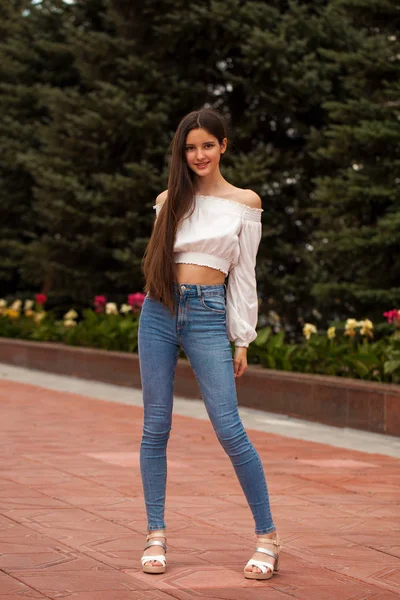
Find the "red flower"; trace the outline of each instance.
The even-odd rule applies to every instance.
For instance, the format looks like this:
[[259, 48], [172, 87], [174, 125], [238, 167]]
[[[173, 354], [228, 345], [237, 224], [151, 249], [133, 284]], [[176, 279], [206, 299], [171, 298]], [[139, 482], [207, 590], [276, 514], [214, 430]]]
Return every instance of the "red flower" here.
[[39, 294], [41, 293], [35, 295], [36, 304], [37, 303], [38, 305], [42, 305], [46, 303], [47, 299], [47, 296], [44, 294]]
[[396, 309], [392, 309], [391, 311], [386, 311], [388, 312], [383, 313], [383, 316], [387, 318], [389, 324], [393, 323], [393, 321], [400, 321], [400, 310]]
[[128, 295], [128, 304], [133, 307], [141, 307], [143, 304], [145, 298], [145, 294], [139, 292], [132, 294]]
[[104, 308], [107, 301], [106, 297], [104, 296], [96, 296], [94, 299], [95, 312], [99, 313], [104, 312]]
[[96, 296], [94, 300], [94, 304], [95, 306], [102, 305], [104, 306], [105, 305], [107, 300], [105, 296]]

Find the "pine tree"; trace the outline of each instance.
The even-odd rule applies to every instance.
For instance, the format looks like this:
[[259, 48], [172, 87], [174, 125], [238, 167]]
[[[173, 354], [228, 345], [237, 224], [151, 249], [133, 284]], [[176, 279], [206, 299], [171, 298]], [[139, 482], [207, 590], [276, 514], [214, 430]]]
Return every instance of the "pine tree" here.
[[[79, 88], [66, 90], [43, 88], [40, 96], [51, 117], [51, 122], [40, 130], [40, 149], [25, 154], [24, 161], [35, 182], [35, 211], [45, 230], [38, 245], [33, 245], [23, 273], [32, 280], [47, 274], [47, 286], [54, 296], [86, 304], [97, 294], [125, 294], [142, 285], [140, 263], [148, 238], [151, 207], [162, 186], [161, 181], [168, 132], [162, 133], [165, 122], [165, 103], [159, 91], [161, 72], [152, 70], [150, 64], [143, 59], [143, 48], [139, 47], [142, 32], [136, 20], [137, 6], [130, 3], [99, 2], [78, 2], [73, 5], [73, 16], [66, 25], [65, 32], [81, 81]], [[32, 264], [39, 265], [36, 276], [32, 274]]]
[[48, 0], [34, 4], [30, 1], [0, 0], [0, 7], [0, 110], [1, 114], [0, 127], [0, 254], [2, 258], [0, 265], [0, 295], [15, 293], [16, 289], [26, 287], [26, 282], [21, 280], [20, 267], [31, 243], [40, 237], [40, 223], [36, 222], [32, 206], [32, 177], [20, 157], [30, 148], [35, 148], [39, 145], [38, 125], [47, 119], [47, 112], [38, 101], [38, 87], [52, 85], [63, 87], [76, 81], [70, 64], [71, 60], [60, 33], [61, 26], [59, 8], [64, 3]]
[[349, 44], [344, 52], [325, 52], [325, 59], [340, 69], [341, 84], [345, 91], [345, 98], [324, 104], [329, 116], [329, 125], [314, 138], [316, 163], [320, 172], [312, 200], [312, 210], [318, 221], [314, 236], [314, 282], [313, 293], [322, 311], [328, 316], [341, 318], [351, 315], [381, 319], [383, 310], [397, 306], [400, 302], [400, 70], [399, 62], [400, 48], [398, 35], [400, 20], [398, 6], [389, 0], [335, 0], [334, 7], [347, 22]]

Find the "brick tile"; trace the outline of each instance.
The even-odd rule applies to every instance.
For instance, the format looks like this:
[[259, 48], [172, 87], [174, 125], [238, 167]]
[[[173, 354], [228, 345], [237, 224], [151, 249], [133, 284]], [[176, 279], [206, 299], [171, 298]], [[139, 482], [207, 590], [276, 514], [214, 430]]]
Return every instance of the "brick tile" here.
[[19, 579], [26, 584], [50, 597], [73, 592], [84, 592], [107, 591], [110, 593], [116, 591], [133, 591], [146, 589], [146, 586], [141, 581], [126, 574], [113, 570], [102, 571], [94, 570], [88, 570], [84, 571], [75, 571], [53, 573], [41, 572], [26, 572], [18, 574]]
[[8, 574], [0, 572], [0, 596], [2, 600], [9, 598], [15, 600], [19, 598], [41, 599], [45, 597], [37, 591], [31, 589], [26, 585], [22, 582]]
[[[248, 432], [262, 459], [267, 477], [273, 515], [284, 544], [280, 573], [267, 582], [246, 580], [242, 570], [255, 549], [254, 522], [230, 462], [220, 446], [209, 422], [179, 416], [174, 422], [174, 433], [167, 448], [169, 464], [166, 507], [168, 566], [166, 574], [154, 577], [141, 572], [140, 560], [145, 542], [146, 518], [139, 466], [142, 408], [102, 402], [80, 396], [0, 381], [0, 401], [6, 427], [7, 448], [0, 446], [0, 549], [3, 571], [0, 575], [0, 597], [52, 598], [66, 597], [72, 600], [217, 600], [259, 600], [264, 596], [271, 600], [392, 600], [399, 590], [400, 552], [398, 539], [399, 491], [399, 460], [388, 457], [332, 448], [328, 446], [254, 431]], [[327, 406], [321, 408], [330, 419], [341, 408], [338, 393], [324, 389]], [[299, 410], [294, 381], [280, 394], [295, 410]], [[361, 397], [354, 395], [351, 400], [349, 416], [357, 421]], [[378, 407], [376, 396], [369, 396], [370, 424]], [[314, 398], [306, 397], [306, 410], [312, 409]], [[254, 393], [261, 402], [261, 388]], [[192, 444], [196, 452], [187, 453]]]

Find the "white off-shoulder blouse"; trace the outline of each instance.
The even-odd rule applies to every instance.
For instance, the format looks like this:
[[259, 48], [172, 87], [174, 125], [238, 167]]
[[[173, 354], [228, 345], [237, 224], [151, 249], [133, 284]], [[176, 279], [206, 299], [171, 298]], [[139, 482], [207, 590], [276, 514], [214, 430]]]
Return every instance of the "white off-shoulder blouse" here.
[[[258, 317], [258, 301], [255, 271], [256, 257], [262, 233], [261, 216], [263, 209], [250, 207], [235, 201], [213, 196], [195, 195], [195, 211], [179, 223], [174, 244], [174, 262], [192, 264], [214, 268], [223, 272], [228, 278], [226, 302], [226, 322], [228, 338], [236, 346], [246, 347], [257, 337], [256, 328]], [[157, 217], [165, 201], [153, 206]]]

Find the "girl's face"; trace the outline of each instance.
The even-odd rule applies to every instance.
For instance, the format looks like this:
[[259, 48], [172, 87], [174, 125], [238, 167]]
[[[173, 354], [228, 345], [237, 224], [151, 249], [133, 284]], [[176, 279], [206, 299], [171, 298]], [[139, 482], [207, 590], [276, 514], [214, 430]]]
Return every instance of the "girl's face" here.
[[202, 128], [197, 128], [190, 131], [186, 139], [186, 157], [188, 165], [194, 172], [197, 176], [203, 176], [208, 175], [218, 167], [221, 155], [225, 152], [227, 144], [227, 138], [223, 139], [222, 144], [219, 143], [218, 139], [211, 134], [206, 130]]

